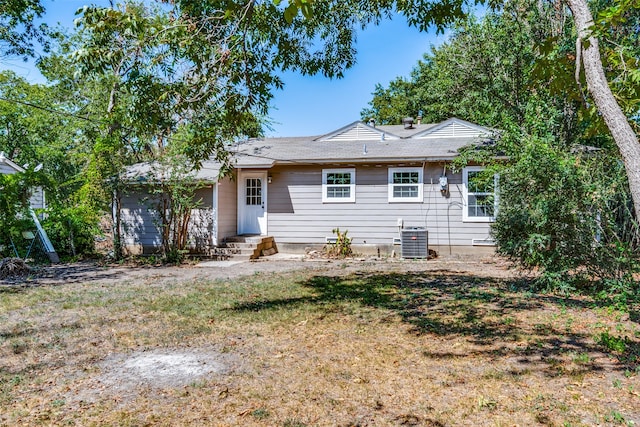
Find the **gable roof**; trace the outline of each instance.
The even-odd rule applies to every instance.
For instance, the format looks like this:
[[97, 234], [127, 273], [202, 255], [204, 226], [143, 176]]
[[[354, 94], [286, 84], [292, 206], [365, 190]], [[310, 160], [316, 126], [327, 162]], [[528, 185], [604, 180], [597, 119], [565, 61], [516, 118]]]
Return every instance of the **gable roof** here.
[[317, 137], [275, 138], [253, 139], [237, 144], [232, 152], [236, 160], [236, 167], [255, 168], [267, 168], [277, 164], [366, 163], [375, 162], [422, 161], [434, 161], [451, 160], [456, 157], [460, 148], [486, 141], [495, 131], [457, 118], [452, 118], [437, 124], [390, 125], [372, 126], [359, 121], [351, 123], [331, 133]]
[[348, 163], [389, 162], [414, 160], [415, 161], [431, 161], [450, 160], [457, 156], [459, 149], [472, 143], [476, 139], [462, 138], [435, 138], [427, 141], [415, 139], [374, 141], [364, 140], [344, 141], [338, 144], [330, 141], [318, 141], [301, 138], [279, 138], [277, 139], [251, 140], [238, 145], [233, 153], [236, 160], [235, 167], [270, 167], [275, 164]]
[[[371, 126], [359, 121], [351, 123], [331, 133], [319, 136], [283, 138], [268, 138], [252, 139], [234, 144], [229, 150], [233, 160], [233, 165], [238, 168], [270, 168], [278, 164], [352, 164], [450, 161], [457, 156], [460, 149], [468, 145], [486, 142], [492, 135], [493, 130], [454, 118], [438, 124], [415, 124], [410, 127], [402, 125], [391, 125]], [[142, 163], [128, 167], [125, 176], [130, 182], [150, 182], [160, 176], [160, 169], [154, 164]], [[221, 166], [213, 159], [203, 161], [201, 169], [196, 172], [195, 179], [204, 182], [215, 182]]]
[[25, 172], [24, 168], [23, 168], [7, 158], [5, 152], [0, 152], [0, 173], [7, 174], [12, 174], [18, 172]]
[[335, 131], [317, 138], [320, 141], [351, 141], [355, 140], [366, 141], [371, 141], [388, 139], [399, 139], [399, 137], [393, 134], [386, 132], [382, 129], [371, 126], [360, 121], [356, 121]]
[[488, 128], [466, 121], [454, 117], [433, 126], [426, 130], [415, 135], [416, 138], [444, 138], [467, 137], [488, 137], [495, 132]]

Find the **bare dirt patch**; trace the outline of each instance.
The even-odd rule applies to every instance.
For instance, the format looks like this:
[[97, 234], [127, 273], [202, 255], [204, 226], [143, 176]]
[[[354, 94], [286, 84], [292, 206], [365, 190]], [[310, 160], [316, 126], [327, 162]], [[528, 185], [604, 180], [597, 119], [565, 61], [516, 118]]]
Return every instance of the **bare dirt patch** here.
[[226, 375], [238, 369], [241, 363], [237, 357], [228, 353], [224, 354], [212, 348], [184, 348], [174, 349], [165, 348], [137, 351], [130, 353], [118, 353], [109, 355], [96, 365], [100, 373], [84, 387], [78, 390], [70, 390], [65, 397], [71, 402], [95, 402], [107, 395], [116, 396], [126, 404], [149, 390], [178, 389], [196, 385], [203, 381]]

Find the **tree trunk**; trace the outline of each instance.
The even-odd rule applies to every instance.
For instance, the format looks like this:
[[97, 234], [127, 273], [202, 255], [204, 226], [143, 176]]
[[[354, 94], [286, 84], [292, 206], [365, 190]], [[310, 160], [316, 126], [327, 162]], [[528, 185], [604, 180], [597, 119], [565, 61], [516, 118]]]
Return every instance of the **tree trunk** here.
[[581, 53], [588, 89], [598, 110], [602, 116], [613, 137], [615, 142], [619, 149], [625, 166], [635, 210], [636, 218], [640, 220], [640, 144], [625, 115], [616, 100], [608, 85], [601, 60], [599, 49], [598, 39], [590, 34], [591, 27], [595, 24], [586, 0], [566, 0], [568, 5], [572, 12], [578, 35], [581, 40]]

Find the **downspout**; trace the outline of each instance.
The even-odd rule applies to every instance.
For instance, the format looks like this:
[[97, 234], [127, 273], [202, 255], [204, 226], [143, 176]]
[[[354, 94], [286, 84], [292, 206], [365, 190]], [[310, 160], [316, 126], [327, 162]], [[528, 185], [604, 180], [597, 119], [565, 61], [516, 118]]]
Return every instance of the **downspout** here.
[[218, 238], [219, 230], [218, 225], [219, 209], [218, 211], [219, 203], [219, 188], [218, 190], [219, 181], [216, 180], [212, 187], [212, 193], [213, 201], [212, 205], [213, 213], [212, 229], [211, 242], [212, 247], [218, 247]]

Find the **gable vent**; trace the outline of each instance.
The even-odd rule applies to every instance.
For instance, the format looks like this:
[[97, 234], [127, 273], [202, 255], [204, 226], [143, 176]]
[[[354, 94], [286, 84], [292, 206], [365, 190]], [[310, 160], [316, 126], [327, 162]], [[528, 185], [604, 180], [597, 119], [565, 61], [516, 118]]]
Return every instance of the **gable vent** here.
[[341, 133], [334, 135], [326, 140], [333, 141], [342, 141], [365, 140], [381, 140], [380, 132], [363, 126], [357, 125]]
[[484, 135], [484, 133], [477, 129], [466, 126], [457, 122], [453, 122], [448, 125], [441, 128], [425, 135], [424, 138], [436, 138], [459, 137], [478, 137]]

